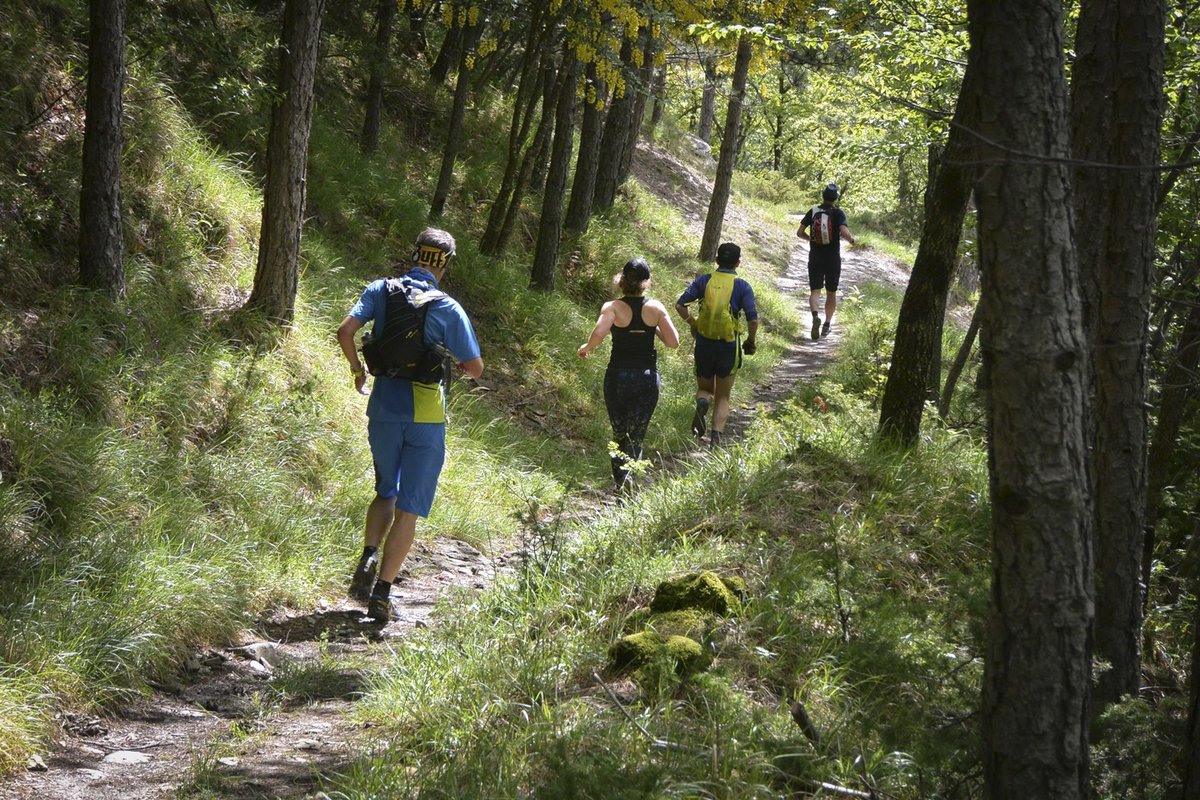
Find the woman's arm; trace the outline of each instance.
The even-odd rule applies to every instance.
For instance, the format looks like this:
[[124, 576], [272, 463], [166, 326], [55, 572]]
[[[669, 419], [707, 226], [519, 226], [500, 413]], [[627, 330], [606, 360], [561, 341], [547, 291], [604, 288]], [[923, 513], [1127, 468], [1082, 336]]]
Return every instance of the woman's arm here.
[[650, 306], [654, 309], [659, 312], [660, 316], [656, 326], [656, 334], [666, 347], [671, 348], [675, 348], [679, 346], [679, 338], [678, 333], [665, 307], [657, 301], [650, 301]]
[[601, 313], [587, 342], [578, 349], [577, 353], [580, 358], [586, 358], [600, 344], [610, 331], [615, 319], [615, 314], [611, 302], [605, 304], [602, 308]]

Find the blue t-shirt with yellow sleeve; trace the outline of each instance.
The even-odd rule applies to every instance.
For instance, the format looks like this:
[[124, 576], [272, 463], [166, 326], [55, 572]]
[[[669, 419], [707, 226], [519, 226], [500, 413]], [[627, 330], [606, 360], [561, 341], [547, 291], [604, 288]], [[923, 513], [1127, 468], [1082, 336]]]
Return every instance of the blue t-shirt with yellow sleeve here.
[[[376, 422], [411, 422], [445, 424], [445, 401], [442, 383], [424, 384], [407, 379], [375, 376], [367, 408], [367, 416]], [[425, 347], [443, 346], [461, 363], [481, 357], [479, 345], [470, 320], [460, 305], [450, 297], [444, 296], [431, 301], [427, 306], [424, 334]], [[386, 279], [379, 279], [369, 284], [349, 314], [364, 324], [371, 322], [376, 335], [382, 333], [386, 318], [387, 294]], [[403, 282], [423, 290], [438, 289], [437, 282], [429, 271], [417, 266], [401, 277]]]

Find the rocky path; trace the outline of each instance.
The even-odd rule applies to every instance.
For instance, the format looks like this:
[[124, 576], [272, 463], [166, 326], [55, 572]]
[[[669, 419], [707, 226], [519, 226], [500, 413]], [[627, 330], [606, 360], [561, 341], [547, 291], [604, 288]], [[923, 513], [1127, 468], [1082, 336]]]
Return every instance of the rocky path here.
[[[321, 798], [317, 778], [345, 767], [361, 747], [362, 726], [353, 720], [353, 704], [373, 672], [383, 667], [395, 642], [414, 628], [430, 625], [437, 600], [448, 590], [481, 590], [521, 555], [516, 552], [490, 557], [461, 541], [417, 541], [395, 595], [396, 619], [384, 629], [369, 623], [358, 607], [341, 598], [326, 598], [313, 612], [281, 612], [246, 631], [237, 645], [192, 653], [178, 676], [104, 718], [66, 715], [58, 719], [61, 733], [47, 754], [30, 762], [28, 771], [0, 783], [0, 800], [31, 800], [35, 798], [118, 798], [133, 800], [182, 797], [267, 798]], [[634, 169], [643, 187], [680, 209], [698, 242], [711, 186], [696, 170], [657, 148], [640, 146]], [[731, 414], [728, 431], [737, 436], [757, 414], [793, 393], [798, 383], [811, 379], [831, 360], [842, 330], [836, 322], [831, 336], [817, 341], [797, 339], [768, 380], [756, 388], [754, 401]], [[807, 308], [807, 247], [795, 237], [782, 243], [731, 205], [727, 236], [773, 252], [785, 267], [777, 286], [803, 310]], [[854, 249], [844, 254], [842, 294], [868, 281], [903, 287], [908, 276], [904, 266], [873, 251]], [[597, 497], [584, 500], [588, 513], [596, 513]]]

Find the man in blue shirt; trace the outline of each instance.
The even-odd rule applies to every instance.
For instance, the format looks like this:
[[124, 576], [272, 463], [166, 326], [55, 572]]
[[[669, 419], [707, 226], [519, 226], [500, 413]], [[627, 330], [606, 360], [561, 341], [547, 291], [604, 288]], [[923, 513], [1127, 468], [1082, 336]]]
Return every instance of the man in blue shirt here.
[[[731, 241], [720, 245], [717, 252], [717, 270], [698, 276], [677, 300], [676, 310], [692, 330], [695, 341], [694, 361], [697, 380], [696, 407], [691, 430], [699, 437], [703, 437], [709, 405], [713, 406], [710, 447], [719, 445], [730, 409], [730, 395], [743, 354], [750, 355], [755, 353], [758, 318], [753, 290], [748, 282], [735, 275], [740, 262], [740, 247]], [[739, 317], [743, 312], [747, 321], [747, 337], [742, 341]], [[692, 315], [688, 306], [697, 299], [701, 301], [698, 312]]]
[[[844, 239], [854, 246], [855, 240], [850, 231], [845, 213], [832, 204], [839, 199], [840, 191], [836, 184], [827, 184], [822, 193], [822, 203], [808, 212], [804, 217], [797, 232], [799, 238], [810, 243], [808, 266], [810, 282], [810, 309], [812, 316], [811, 338], [815, 340], [830, 334], [832, 321], [837, 307], [837, 293], [841, 269], [840, 240]], [[822, 288], [826, 293], [824, 305], [825, 319], [822, 327], [820, 315], [821, 308], [820, 297]], [[818, 233], [817, 226], [823, 229]]]
[[[367, 614], [374, 622], [385, 623], [391, 619], [390, 589], [413, 543], [417, 518], [429, 515], [445, 455], [445, 397], [442, 382], [423, 383], [405, 378], [376, 375], [368, 403], [368, 438], [374, 463], [376, 496], [367, 509], [364, 550], [351, 582], [350, 595], [367, 603]], [[437, 289], [455, 252], [455, 241], [448, 232], [430, 227], [417, 237], [408, 270], [400, 279], [404, 284], [435, 295], [425, 306], [424, 343], [427, 348], [442, 347], [452, 355], [461, 371], [476, 379], [484, 369], [479, 347], [471, 322], [460, 305]], [[338, 329], [337, 336], [358, 392], [365, 395], [366, 374], [355, 346], [355, 333], [369, 321], [376, 337], [381, 336], [387, 315], [387, 279], [372, 281]]]

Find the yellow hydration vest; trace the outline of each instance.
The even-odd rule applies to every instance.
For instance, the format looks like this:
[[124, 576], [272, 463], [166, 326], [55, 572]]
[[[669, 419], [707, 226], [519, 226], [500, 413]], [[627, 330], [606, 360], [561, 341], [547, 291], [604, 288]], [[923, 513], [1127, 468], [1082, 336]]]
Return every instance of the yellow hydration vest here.
[[740, 330], [737, 320], [731, 312], [731, 296], [737, 276], [730, 272], [713, 271], [710, 276], [697, 316], [697, 332], [708, 339], [730, 342], [736, 341]]

